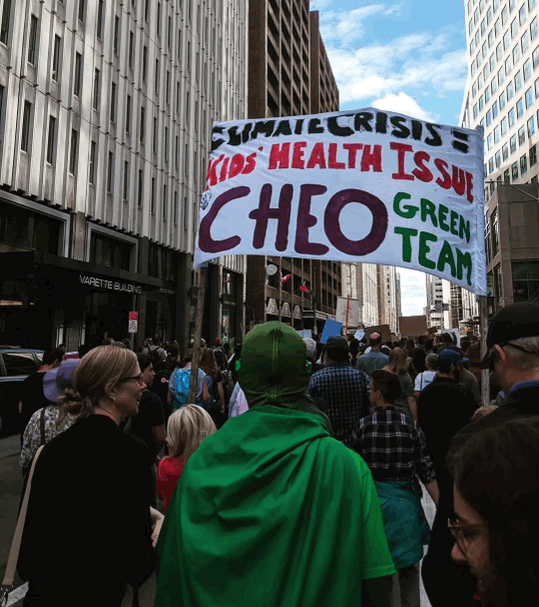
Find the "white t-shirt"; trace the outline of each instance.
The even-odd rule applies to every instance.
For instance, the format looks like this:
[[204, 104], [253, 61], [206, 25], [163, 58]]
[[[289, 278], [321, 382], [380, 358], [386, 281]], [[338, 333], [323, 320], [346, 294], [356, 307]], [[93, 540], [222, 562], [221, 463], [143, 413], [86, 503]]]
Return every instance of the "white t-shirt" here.
[[421, 391], [433, 381], [435, 376], [438, 375], [436, 371], [427, 370], [417, 375], [415, 379], [415, 391]]

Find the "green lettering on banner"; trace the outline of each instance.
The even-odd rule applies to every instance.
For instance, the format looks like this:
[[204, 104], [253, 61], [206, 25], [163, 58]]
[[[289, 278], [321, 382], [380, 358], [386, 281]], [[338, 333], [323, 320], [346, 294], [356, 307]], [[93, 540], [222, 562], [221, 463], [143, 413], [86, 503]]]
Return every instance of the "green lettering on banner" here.
[[434, 227], [438, 227], [438, 223], [436, 217], [436, 205], [431, 201], [422, 197], [421, 202], [421, 219], [423, 222], [427, 222], [427, 217], [429, 217]]
[[442, 204], [440, 204], [439, 207], [438, 211], [438, 215], [440, 226], [440, 228], [444, 231], [449, 232], [450, 230], [449, 226], [446, 222], [447, 218], [447, 214], [449, 213], [449, 208]]
[[451, 247], [449, 243], [445, 239], [439, 256], [437, 268], [441, 272], [445, 272], [445, 266], [449, 264], [450, 268], [451, 275], [454, 279], [456, 275], [456, 270], [455, 261]]
[[461, 239], [466, 238], [466, 243], [470, 243], [471, 233], [470, 221], [465, 219], [461, 216], [459, 216], [459, 236]]
[[472, 258], [470, 252], [464, 253], [457, 248], [456, 247], [457, 259], [457, 278], [462, 281], [463, 275], [463, 271], [465, 268], [467, 272], [466, 277], [467, 284], [471, 286], [472, 284], [471, 278], [472, 274]]
[[402, 256], [404, 262], [411, 262], [412, 252], [411, 236], [417, 236], [418, 232], [418, 229], [399, 227], [394, 227], [394, 233], [402, 235], [403, 239], [403, 243]]
[[437, 242], [438, 238], [434, 235], [427, 232], [420, 232], [419, 245], [419, 257], [418, 262], [424, 267], [430, 269], [436, 269], [436, 263], [427, 257], [428, 253], [431, 251], [430, 247], [429, 242]]
[[453, 235], [458, 236], [459, 234], [457, 227], [457, 223], [459, 218], [459, 216], [457, 212], [451, 209], [450, 214], [450, 230]]
[[401, 203], [403, 200], [407, 200], [411, 199], [411, 194], [400, 192], [395, 195], [393, 208], [396, 214], [406, 219], [410, 219], [414, 218], [417, 213], [418, 209], [416, 206], [408, 205], [403, 205], [401, 209]]

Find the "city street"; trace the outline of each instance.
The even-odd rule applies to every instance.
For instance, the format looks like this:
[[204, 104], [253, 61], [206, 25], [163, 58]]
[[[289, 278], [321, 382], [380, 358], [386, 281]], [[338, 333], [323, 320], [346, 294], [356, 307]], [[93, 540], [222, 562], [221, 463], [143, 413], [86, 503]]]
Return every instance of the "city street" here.
[[[13, 533], [15, 528], [22, 485], [22, 480], [18, 460], [20, 448], [19, 435], [0, 439], [0, 575], [3, 579]], [[156, 587], [155, 573], [142, 588], [139, 593], [140, 607], [153, 607]], [[17, 578], [15, 585], [17, 589], [10, 598], [6, 607], [20, 607], [26, 591], [26, 584]], [[430, 524], [434, 517], [434, 506], [428, 495], [424, 502], [425, 511]], [[121, 607], [130, 607], [132, 603], [132, 595], [129, 588]], [[422, 587], [421, 589], [421, 607], [431, 607]]]

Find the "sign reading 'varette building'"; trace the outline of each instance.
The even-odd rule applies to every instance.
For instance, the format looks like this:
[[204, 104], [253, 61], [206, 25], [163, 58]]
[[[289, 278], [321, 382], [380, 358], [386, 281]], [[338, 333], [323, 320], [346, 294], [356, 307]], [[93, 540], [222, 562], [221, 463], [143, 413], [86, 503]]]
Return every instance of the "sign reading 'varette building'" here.
[[487, 295], [484, 237], [484, 173], [482, 128], [475, 131], [430, 123], [398, 114], [369, 109], [308, 116], [220, 123], [214, 125], [206, 189], [202, 198], [195, 262], [195, 268], [216, 257], [233, 254], [266, 255], [385, 264], [426, 271], [468, 288], [480, 295]]

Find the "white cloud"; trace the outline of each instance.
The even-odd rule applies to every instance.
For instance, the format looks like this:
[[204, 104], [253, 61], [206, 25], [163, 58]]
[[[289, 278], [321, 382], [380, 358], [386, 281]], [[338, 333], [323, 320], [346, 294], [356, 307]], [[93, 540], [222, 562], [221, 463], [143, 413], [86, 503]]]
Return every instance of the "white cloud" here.
[[401, 91], [396, 94], [389, 94], [382, 98], [373, 101], [371, 105], [378, 109], [404, 114], [423, 120], [434, 122], [439, 122], [439, 116], [428, 112], [417, 103], [416, 99]]
[[[455, 39], [459, 34], [457, 26], [445, 26], [436, 31], [415, 31], [396, 37], [386, 36], [382, 33], [392, 26], [392, 20], [398, 20], [405, 7], [404, 1], [390, 5], [379, 2], [346, 11], [321, 11], [321, 31], [338, 85], [342, 104], [371, 105], [374, 99], [379, 100], [405, 92], [411, 100], [433, 94], [441, 98], [464, 89], [467, 72], [466, 50], [453, 50]], [[376, 30], [379, 34], [379, 40], [366, 45], [367, 35]], [[328, 3], [324, 0], [320, 0], [316, 3], [320, 8]]]
[[402, 311], [403, 316], [422, 315], [426, 306], [426, 297], [425, 274], [417, 271], [399, 268], [398, 272], [401, 278], [401, 289]]

